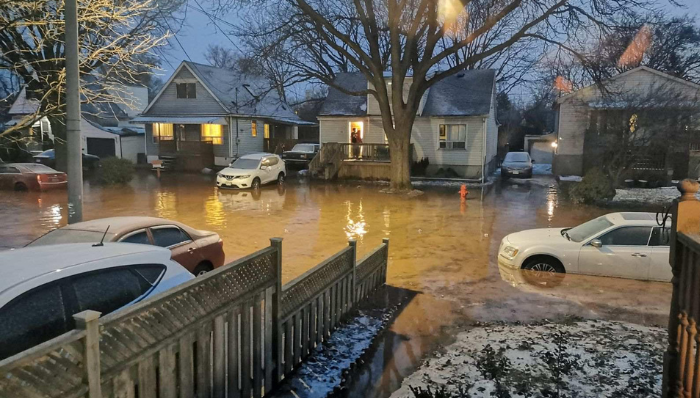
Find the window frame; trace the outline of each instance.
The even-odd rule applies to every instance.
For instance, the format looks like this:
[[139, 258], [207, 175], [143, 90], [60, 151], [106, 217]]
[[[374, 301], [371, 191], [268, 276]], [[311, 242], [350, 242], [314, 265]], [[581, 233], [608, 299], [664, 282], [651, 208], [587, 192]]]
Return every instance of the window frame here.
[[[652, 229], [649, 240], [648, 245], [648, 246], [653, 248], [658, 247], [670, 247], [670, 234], [671, 228], [667, 227], [657, 226], [653, 226]], [[669, 235], [669, 240], [668, 244], [664, 244], [654, 245], [651, 244], [652, 237], [654, 236], [654, 230], [656, 230], [657, 228], [660, 232], [659, 235], [661, 238], [664, 234]], [[663, 234], [663, 231], [667, 231], [668, 233]], [[661, 243], [660, 240], [659, 243]]]
[[[438, 125], [438, 150], [448, 150], [467, 151], [467, 146], [466, 148], [468, 133], [468, 123], [443, 123]], [[453, 141], [449, 140], [449, 135], [448, 128], [453, 126], [460, 127], [464, 126], [464, 141]], [[455, 147], [454, 144], [459, 143], [463, 144], [463, 147]]]
[[5, 166], [1, 168], [7, 168], [8, 170], [13, 169], [14, 169], [15, 172], [5, 172], [1, 170], [0, 169], [0, 174], [21, 174], [22, 172], [19, 168], [11, 166]]
[[270, 139], [270, 124], [266, 123], [264, 123], [263, 126], [263, 135], [264, 139]]
[[[149, 227], [149, 235], [151, 239], [154, 246], [168, 249], [172, 249], [178, 247], [187, 243], [190, 243], [194, 241], [188, 233], [183, 229], [176, 225], [169, 224], [171, 225], [161, 225]], [[167, 228], [175, 228], [179, 230], [188, 239], [171, 245], [167, 247], [162, 247], [157, 245], [155, 236], [153, 232], [154, 230], [163, 229]]]
[[138, 229], [128, 233], [124, 235], [117, 240], [117, 242], [122, 242], [132, 236], [145, 232], [150, 243], [153, 246], [154, 242], [153, 238], [147, 228], [141, 228], [143, 229]]
[[[161, 143], [159, 142], [164, 141], [174, 141], [174, 135], [175, 129], [174, 124], [168, 123], [153, 123], [151, 130], [152, 140], [153, 144]], [[170, 131], [171, 135], [162, 135], [162, 129], [164, 125], [170, 126]]]
[[590, 241], [597, 239], [602, 241], [601, 238], [606, 235], [610, 234], [616, 231], [627, 228], [649, 228], [649, 235], [648, 233], [646, 244], [642, 245], [613, 245], [603, 244], [603, 246], [608, 247], [649, 247], [649, 245], [652, 233], [653, 227], [651, 226], [627, 225], [623, 226], [618, 226], [601, 233], [600, 233], [593, 239]]
[[257, 137], [257, 121], [255, 120], [251, 120], [251, 137]]
[[[223, 145], [224, 131], [224, 125], [216, 124], [200, 124], [200, 140], [203, 142], [212, 143], [212, 145]], [[205, 136], [206, 127], [214, 127], [214, 126], [218, 127], [219, 132], [219, 136]]]
[[[176, 99], [196, 99], [196, 83], [190, 82], [176, 82]], [[184, 92], [181, 92], [181, 88], [185, 87], [184, 88]], [[181, 96], [183, 93], [184, 97]]]

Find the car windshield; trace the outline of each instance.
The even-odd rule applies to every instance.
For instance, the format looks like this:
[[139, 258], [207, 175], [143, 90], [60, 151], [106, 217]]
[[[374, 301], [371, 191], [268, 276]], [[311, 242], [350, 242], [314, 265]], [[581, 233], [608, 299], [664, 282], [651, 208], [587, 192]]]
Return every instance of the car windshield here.
[[527, 153], [508, 153], [503, 161], [508, 162], [525, 162], [529, 161], [529, 158]]
[[47, 150], [37, 155], [39, 157], [44, 157], [53, 158], [54, 156], [54, 150], [52, 149], [48, 150]]
[[260, 160], [258, 159], [254, 159], [238, 158], [231, 166], [232, 168], [241, 169], [257, 169], [260, 162]]
[[[57, 229], [42, 236], [30, 243], [26, 246], [35, 246], [59, 244], [78, 243], [99, 243], [105, 233], [103, 232], [78, 230], [70, 229]], [[104, 239], [105, 243], [111, 240], [115, 235], [108, 232]]]
[[298, 144], [293, 147], [292, 151], [297, 152], [314, 152], [314, 145], [308, 144]]
[[24, 166], [30, 171], [36, 173], [57, 173], [58, 171], [44, 165], [39, 164], [36, 164], [32, 165]]
[[571, 229], [566, 232], [571, 240], [575, 242], [580, 242], [589, 237], [599, 232], [612, 226], [613, 224], [604, 216], [603, 216], [596, 219], [589, 221]]

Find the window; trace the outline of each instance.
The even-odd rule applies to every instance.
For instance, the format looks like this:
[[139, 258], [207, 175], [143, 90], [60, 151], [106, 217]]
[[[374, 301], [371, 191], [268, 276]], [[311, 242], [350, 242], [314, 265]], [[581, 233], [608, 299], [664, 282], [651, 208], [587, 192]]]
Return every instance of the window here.
[[658, 227], [654, 227], [652, 230], [651, 237], [649, 242], [649, 246], [670, 246], [670, 228], [664, 228]]
[[196, 83], [176, 83], [176, 90], [178, 99], [196, 99]]
[[269, 139], [270, 137], [270, 125], [268, 124], [264, 124], [264, 137], [265, 139]]
[[143, 265], [134, 267], [134, 271], [142, 277], [151, 285], [156, 285], [164, 274], [165, 266], [161, 265], [153, 264], [155, 265]]
[[257, 122], [255, 121], [251, 121], [251, 133], [252, 137], [257, 137]]
[[623, 227], [607, 233], [599, 238], [604, 246], [646, 246], [649, 240], [651, 229], [650, 227]]
[[466, 124], [441, 124], [439, 127], [439, 144], [441, 149], [466, 149]]
[[119, 240], [119, 242], [131, 243], [138, 244], [145, 244], [150, 245], [151, 243], [146, 230], [142, 230], [130, 234]]
[[173, 124], [159, 123], [152, 124], [152, 129], [153, 143], [157, 143], [160, 141], [171, 141], [174, 139], [173, 130]]
[[210, 142], [215, 145], [221, 145], [223, 136], [223, 125], [213, 124], [202, 124], [201, 127], [201, 140], [205, 142]]
[[277, 157], [269, 157], [262, 160], [262, 166], [273, 166], [278, 164], [279, 160]]
[[73, 278], [72, 283], [76, 298], [78, 311], [89, 310], [99, 311], [104, 315], [112, 312], [134, 301], [151, 288], [151, 284], [127, 268], [113, 268], [93, 273], [84, 274]]
[[68, 328], [62, 294], [59, 285], [52, 283], [38, 288], [15, 299], [0, 310], [0, 360], [18, 353], [55, 337], [66, 332]]
[[161, 228], [152, 228], [151, 231], [156, 246], [163, 247], [167, 248], [181, 243], [191, 241], [191, 240], [187, 234], [177, 227], [163, 227]]
[[0, 166], [0, 173], [9, 174], [19, 174], [20, 172], [17, 168], [13, 167], [5, 166]]

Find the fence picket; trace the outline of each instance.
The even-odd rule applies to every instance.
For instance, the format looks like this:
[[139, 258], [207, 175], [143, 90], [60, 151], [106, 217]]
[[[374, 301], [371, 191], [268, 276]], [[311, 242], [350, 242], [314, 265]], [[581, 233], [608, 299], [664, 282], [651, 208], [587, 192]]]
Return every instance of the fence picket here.
[[161, 350], [158, 355], [159, 359], [159, 365], [158, 372], [159, 378], [158, 380], [159, 384], [158, 397], [169, 398], [177, 397], [176, 383], [177, 385], [176, 372], [176, 347], [174, 344]]
[[255, 302], [253, 305], [253, 358], [252, 366], [253, 370], [253, 397], [262, 397], [262, 323], [263, 325], [262, 316], [262, 297], [261, 293], [258, 293], [255, 298]]
[[240, 331], [239, 324], [240, 308], [236, 307], [231, 310], [228, 316], [228, 358], [227, 362], [228, 366], [228, 397], [233, 398], [240, 397], [239, 374], [239, 362], [240, 350], [239, 337]]
[[214, 320], [213, 345], [213, 349], [212, 353], [213, 357], [213, 397], [225, 397], [226, 382], [225, 367], [226, 357], [225, 334], [225, 315], [219, 315]]
[[186, 334], [179, 339], [179, 373], [180, 393], [180, 397], [190, 398], [194, 396], [194, 374], [193, 351], [193, 338], [192, 334]]
[[243, 306], [241, 316], [241, 363], [240, 367], [241, 379], [241, 397], [251, 397], [251, 355], [252, 351], [251, 340], [251, 331], [252, 327], [251, 318], [251, 304], [247, 302]]

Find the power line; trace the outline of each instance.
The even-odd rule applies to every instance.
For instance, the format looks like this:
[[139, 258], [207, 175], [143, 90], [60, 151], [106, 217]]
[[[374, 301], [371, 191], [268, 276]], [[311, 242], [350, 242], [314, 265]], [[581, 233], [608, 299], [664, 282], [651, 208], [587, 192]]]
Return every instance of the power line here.
[[158, 8], [158, 11], [165, 22], [169, 30], [173, 32], [173, 37], [178, 44], [179, 46], [190, 62], [194, 62], [193, 61], [177, 37], [177, 33], [172, 29], [167, 19], [163, 15], [162, 11]]

